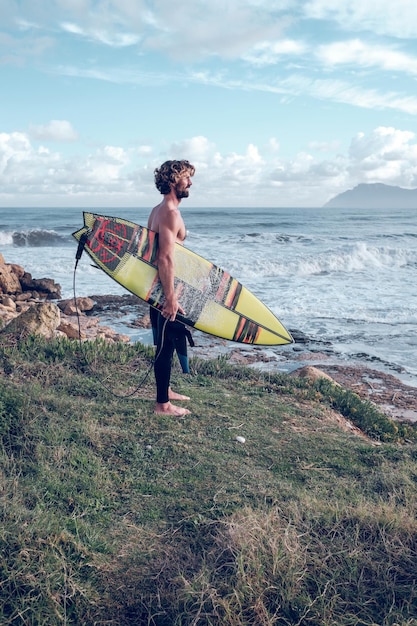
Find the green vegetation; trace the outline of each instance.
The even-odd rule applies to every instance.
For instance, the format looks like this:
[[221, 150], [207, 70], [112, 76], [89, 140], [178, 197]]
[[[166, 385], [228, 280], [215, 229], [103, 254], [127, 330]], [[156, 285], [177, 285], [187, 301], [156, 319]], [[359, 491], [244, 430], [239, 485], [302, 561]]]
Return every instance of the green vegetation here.
[[[230, 365], [225, 358], [208, 361], [193, 359], [191, 377], [174, 370], [174, 388], [191, 396], [192, 415], [182, 419], [153, 415], [152, 349], [100, 342], [85, 344], [83, 355], [77, 342], [0, 335], [0, 504], [0, 621], [1, 625], [201, 626], [273, 626], [417, 626], [417, 434], [415, 428], [390, 421], [371, 404], [323, 379], [314, 384], [284, 375], [273, 376]], [[341, 426], [348, 420], [368, 434], [362, 437]], [[237, 434], [246, 437], [246, 443], [236, 442]], [[102, 382], [116, 394], [103, 390]]]

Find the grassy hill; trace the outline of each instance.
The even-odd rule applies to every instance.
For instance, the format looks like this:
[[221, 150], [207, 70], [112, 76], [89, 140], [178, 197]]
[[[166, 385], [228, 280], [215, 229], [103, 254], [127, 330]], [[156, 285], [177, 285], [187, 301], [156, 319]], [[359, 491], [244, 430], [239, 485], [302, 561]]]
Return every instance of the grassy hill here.
[[[411, 626], [417, 624], [417, 434], [414, 428], [391, 422], [372, 405], [324, 380], [314, 383], [282, 375], [272, 376], [230, 365], [224, 357], [212, 361], [192, 360], [192, 376], [174, 372], [174, 388], [191, 396], [192, 415], [182, 419], [153, 415], [152, 348], [97, 342], [80, 346], [69, 340], [24, 339], [0, 334], [0, 423], [1, 447], [0, 624], [5, 625], [218, 625]], [[352, 429], [353, 424], [361, 428], [363, 436]]]

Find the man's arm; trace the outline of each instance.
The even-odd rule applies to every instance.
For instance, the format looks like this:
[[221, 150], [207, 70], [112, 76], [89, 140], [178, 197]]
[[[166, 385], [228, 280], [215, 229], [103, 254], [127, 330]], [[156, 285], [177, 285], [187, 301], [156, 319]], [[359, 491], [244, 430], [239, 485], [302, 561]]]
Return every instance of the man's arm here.
[[162, 315], [170, 321], [174, 321], [178, 311], [183, 312], [183, 309], [179, 306], [174, 289], [174, 275], [175, 265], [174, 261], [175, 247], [179, 225], [179, 219], [172, 210], [167, 213], [159, 227], [158, 266], [158, 273], [163, 289], [165, 298], [162, 310]]

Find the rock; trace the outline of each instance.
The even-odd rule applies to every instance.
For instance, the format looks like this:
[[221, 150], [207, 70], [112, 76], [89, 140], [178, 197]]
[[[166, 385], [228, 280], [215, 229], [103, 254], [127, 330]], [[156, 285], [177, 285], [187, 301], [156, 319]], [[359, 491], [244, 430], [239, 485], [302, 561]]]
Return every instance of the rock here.
[[12, 297], [8, 296], [4, 296], [0, 298], [0, 301], [1, 307], [7, 310], [12, 311], [16, 311], [16, 305], [15, 301]]
[[149, 305], [140, 300], [138, 297], [131, 294], [116, 295], [112, 294], [108, 294], [106, 295], [93, 295], [91, 296], [95, 302], [97, 310], [118, 310], [123, 307], [129, 306], [133, 306], [145, 312], [149, 312]]
[[49, 278], [33, 279], [30, 273], [24, 272], [23, 276], [20, 279], [21, 290], [26, 291], [34, 291], [38, 292], [40, 296], [44, 295], [48, 299], [59, 299], [61, 296], [61, 287], [54, 280]]
[[314, 382], [321, 378], [327, 379], [334, 384], [339, 386], [339, 384], [330, 376], [324, 372], [312, 366], [305, 366], [291, 372], [291, 376], [303, 378], [306, 378], [312, 382]]
[[75, 303], [73, 298], [59, 301], [58, 305], [62, 312], [66, 315], [77, 315], [77, 308], [79, 313], [80, 312], [90, 311], [94, 308], [95, 304], [94, 300], [88, 297], [77, 297]]
[[151, 328], [151, 323], [150, 316], [147, 312], [143, 317], [139, 317], [134, 320], [131, 325], [133, 327], [144, 328], [146, 329]]
[[59, 325], [57, 330], [66, 335], [70, 339], [79, 339], [84, 340], [87, 338], [87, 334], [83, 330], [79, 329], [78, 325], [71, 322], [66, 321], [62, 321]]
[[23, 267], [19, 265], [12, 263], [8, 264], [8, 265], [16, 276], [18, 277], [19, 281], [23, 276], [25, 273], [25, 271]]
[[[27, 336], [31, 334], [41, 334], [48, 338], [64, 335], [71, 339], [93, 340], [99, 337], [110, 342], [130, 342], [130, 337], [120, 334], [105, 326], [100, 326], [99, 318], [84, 314], [96, 308], [96, 295], [91, 298], [83, 297], [77, 298], [77, 307], [72, 299], [60, 301], [58, 305], [44, 300], [61, 299], [61, 287], [52, 279], [47, 278], [35, 279], [19, 265], [5, 263], [4, 258], [0, 252], [0, 333], [11, 333], [21, 336]], [[116, 309], [122, 305], [129, 306], [140, 302], [135, 296], [129, 296], [129, 300], [122, 296], [97, 296], [101, 303], [103, 310], [112, 304]], [[148, 306], [143, 309], [148, 311]]]
[[19, 334], [25, 336], [32, 334], [39, 334], [49, 338], [53, 338], [60, 323], [60, 313], [56, 304], [47, 302], [33, 304], [25, 311], [13, 319], [1, 332]]
[[56, 284], [52, 279], [32, 279], [31, 275], [25, 271], [23, 267], [14, 263], [9, 264], [4, 261], [4, 257], [0, 255], [0, 292], [8, 294], [20, 295], [24, 291], [28, 291], [37, 290], [51, 298], [60, 297], [60, 286]]
[[0, 306], [0, 330], [6, 326], [10, 321], [16, 317], [16, 312], [13, 312]]
[[29, 300], [32, 299], [32, 294], [29, 292], [25, 292], [27, 293], [21, 293], [16, 295], [15, 297], [15, 301], [18, 302], [24, 302]]
[[100, 319], [96, 317], [87, 316], [83, 314], [79, 316], [67, 316], [64, 315], [58, 327], [58, 331], [64, 333], [69, 339], [88, 340], [101, 339], [112, 343], [117, 342], [130, 343], [130, 337], [119, 333], [108, 327], [99, 324]]
[[2, 265], [0, 262], [0, 292], [6, 294], [14, 294], [21, 293], [22, 289], [18, 274], [15, 271], [11, 265], [3, 263]]
[[81, 333], [81, 340], [89, 339], [93, 339], [97, 337], [100, 328], [99, 323], [99, 318], [92, 317], [88, 317], [83, 314], [79, 316], [67, 316], [63, 314], [61, 316], [61, 322], [58, 328], [59, 331], [64, 333], [69, 339], [79, 339]]
[[300, 343], [303, 344], [309, 343], [310, 339], [309, 338], [306, 334], [299, 330], [295, 329], [290, 329], [290, 332], [296, 344]]

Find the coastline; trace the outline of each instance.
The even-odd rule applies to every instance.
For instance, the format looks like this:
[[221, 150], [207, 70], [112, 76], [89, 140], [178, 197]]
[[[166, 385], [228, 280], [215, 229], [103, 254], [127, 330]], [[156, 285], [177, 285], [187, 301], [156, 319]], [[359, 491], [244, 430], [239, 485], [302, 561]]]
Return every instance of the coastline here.
[[[223, 356], [235, 365], [244, 365], [260, 369], [267, 375], [281, 372], [291, 374], [307, 367], [315, 367], [332, 378], [336, 383], [355, 392], [363, 399], [373, 402], [390, 418], [405, 421], [417, 422], [417, 384], [401, 376], [401, 372], [390, 372], [388, 364], [375, 361], [368, 363], [349, 360], [343, 355], [337, 354], [326, 341], [322, 345], [312, 344], [307, 337], [298, 331], [290, 329], [296, 341], [295, 344], [275, 348], [238, 344], [192, 330], [195, 346], [189, 349], [189, 356], [207, 359]], [[143, 343], [151, 343], [151, 336], [148, 306], [130, 294], [119, 296], [89, 296], [96, 303], [91, 315], [98, 315], [105, 324], [130, 337], [131, 341], [139, 341]]]
[[[312, 340], [301, 331], [288, 328], [295, 339], [295, 344], [283, 346], [254, 346], [227, 341], [192, 329], [194, 345], [188, 356], [209, 359], [220, 357], [226, 358], [233, 364], [254, 367], [263, 372], [266, 376], [278, 373], [304, 375], [303, 369], [315, 369], [331, 378], [340, 385], [355, 392], [363, 399], [369, 400], [379, 407], [388, 417], [402, 421], [417, 422], [417, 380], [405, 371], [394, 369], [391, 364], [362, 354], [351, 356], [338, 353], [328, 340]], [[129, 293], [121, 295], [93, 295], [89, 297], [73, 298], [61, 299], [61, 287], [54, 280], [46, 278], [35, 279], [19, 265], [6, 263], [0, 254], [0, 318], [4, 329], [17, 319], [23, 324], [34, 323], [26, 318], [35, 316], [37, 325], [46, 323], [46, 335], [51, 336], [59, 332], [71, 339], [92, 340], [99, 337], [107, 341], [138, 342], [147, 345], [153, 343], [148, 304]], [[39, 307], [50, 301], [41, 315]], [[52, 319], [41, 320], [42, 314]]]

